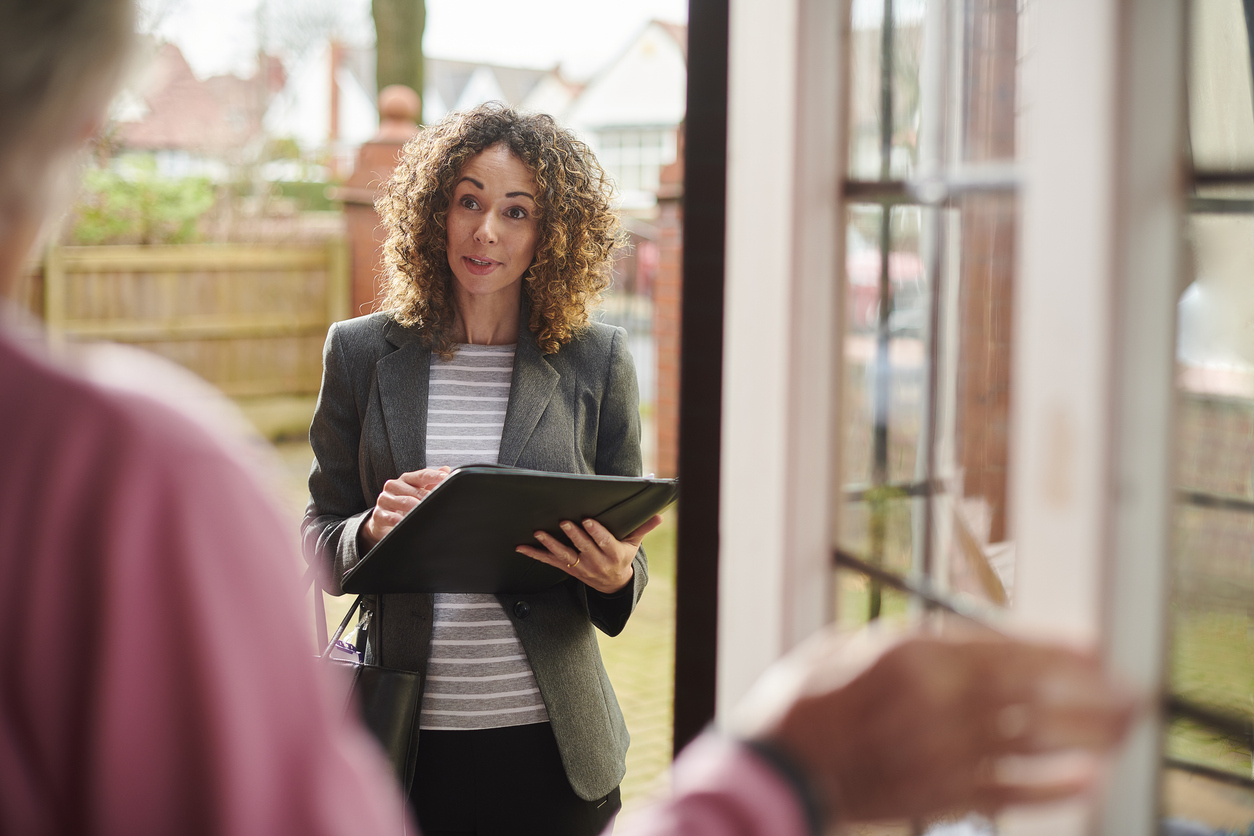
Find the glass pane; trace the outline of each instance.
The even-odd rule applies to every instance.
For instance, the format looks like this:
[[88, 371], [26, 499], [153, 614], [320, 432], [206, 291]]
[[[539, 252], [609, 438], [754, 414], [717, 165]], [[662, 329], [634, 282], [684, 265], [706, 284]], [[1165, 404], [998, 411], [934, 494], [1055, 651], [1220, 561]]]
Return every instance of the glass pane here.
[[[1000, 606], [1013, 592], [1014, 552], [1007, 525], [1007, 464], [1009, 457], [1010, 361], [1017, 204], [1013, 195], [991, 193], [960, 196], [944, 207], [847, 205], [846, 330], [843, 348], [842, 482], [846, 488], [838, 525], [840, 548], [895, 573], [928, 574], [938, 587]], [[918, 0], [852, 0], [849, 146], [851, 179], [911, 178], [921, 157], [931, 166], [1015, 159], [1019, 60], [1024, 51], [1026, 0], [965, 0], [937, 6]], [[874, 584], [842, 575], [836, 600], [869, 618], [876, 613]], [[939, 101], [921, 102], [924, 89], [940, 95]], [[923, 124], [925, 112], [938, 118]]]
[[[924, 380], [924, 333], [928, 319], [929, 303], [923, 267], [918, 251], [920, 214], [917, 207], [892, 208], [885, 228], [883, 208], [872, 205], [854, 205], [847, 210], [846, 297], [848, 329], [845, 340], [845, 481], [871, 484], [877, 467], [882, 469], [881, 481], [904, 482], [914, 478]], [[887, 426], [887, 444], [877, 451], [874, 442], [874, 427], [878, 420]], [[888, 250], [888, 273], [885, 277], [881, 248]]]
[[877, 585], [860, 572], [841, 569], [836, 571], [837, 623], [839, 629], [849, 631], [855, 630], [869, 623], [878, 594], [878, 618], [898, 623], [906, 621], [912, 614], [911, 603], [908, 596], [889, 588], [876, 589]]
[[1021, 36], [1021, 22], [1025, 17], [1018, 8], [1025, 0], [969, 0], [966, 4], [962, 54], [964, 95], [956, 101], [966, 107], [962, 117], [962, 159], [972, 162], [1007, 161], [1015, 158], [1018, 98], [1017, 66], [1026, 45]]
[[[1254, 704], [1254, 295], [1248, 279], [1254, 269], [1254, 216], [1204, 214], [1191, 216], [1187, 232], [1192, 245], [1194, 274], [1178, 303], [1176, 467], [1180, 497], [1174, 519], [1172, 634], [1169, 674], [1171, 691], [1192, 703], [1247, 719]], [[1171, 769], [1165, 783], [1166, 814], [1201, 822], [1214, 828], [1243, 826], [1254, 819], [1254, 792]], [[1251, 774], [1250, 740], [1231, 739], [1206, 726], [1178, 719], [1168, 725], [1167, 756], [1248, 778]]]
[[1249, 25], [1241, 0], [1199, 0], [1191, 4], [1188, 95], [1189, 121], [1189, 137], [1194, 165], [1198, 168], [1226, 170], [1254, 168], [1254, 94], [1251, 77]]
[[[931, 301], [919, 252], [921, 211], [913, 206], [886, 208], [876, 205], [854, 205], [847, 210], [846, 302], [848, 321], [844, 344], [843, 443], [843, 483], [848, 490], [839, 525], [841, 548], [865, 560], [904, 575], [910, 573], [916, 562], [918, 516], [910, 488], [922, 477], [920, 451], [924, 443], [923, 422], [926, 414], [927, 340]], [[861, 609], [875, 616], [882, 614], [880, 593], [874, 585], [861, 585], [867, 596]]]
[[[924, 0], [852, 0], [850, 88], [849, 176], [854, 179], [904, 179], [912, 174], [916, 166], [920, 120], [920, 64], [922, 53]], [[883, 151], [887, 142], [890, 150], [886, 164]], [[892, 115], [887, 122], [883, 117], [885, 113]]]
[[937, 213], [934, 230], [940, 279], [939, 324], [936, 363], [936, 448], [934, 453], [932, 573], [939, 586], [997, 605], [1008, 603], [1013, 592], [1014, 550], [1008, 527], [1008, 462], [1010, 454], [1011, 337], [1016, 236], [1016, 199], [1009, 194], [963, 196], [951, 209]]

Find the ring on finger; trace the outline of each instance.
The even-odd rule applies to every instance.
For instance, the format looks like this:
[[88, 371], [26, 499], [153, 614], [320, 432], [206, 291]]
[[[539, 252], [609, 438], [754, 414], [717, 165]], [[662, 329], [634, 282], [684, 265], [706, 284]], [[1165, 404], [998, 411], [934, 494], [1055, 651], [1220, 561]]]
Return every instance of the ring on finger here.
[[582, 557], [581, 556], [577, 558], [575, 562], [571, 563], [568, 568], [570, 569], [574, 569], [579, 563], [581, 561]]

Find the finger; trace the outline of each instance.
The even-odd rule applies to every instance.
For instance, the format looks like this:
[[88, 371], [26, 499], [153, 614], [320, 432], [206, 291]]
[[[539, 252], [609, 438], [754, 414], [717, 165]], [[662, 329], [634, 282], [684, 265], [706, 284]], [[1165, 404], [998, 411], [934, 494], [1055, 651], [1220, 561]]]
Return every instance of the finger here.
[[576, 559], [569, 559], [563, 556], [556, 555], [551, 552], [529, 546], [519, 545], [515, 550], [520, 554], [563, 570], [573, 576], [577, 576], [575, 572], [571, 571], [577, 563]]
[[416, 496], [421, 485], [416, 485], [409, 482], [405, 481], [405, 476], [409, 474], [403, 474], [400, 478], [386, 481], [384, 487], [383, 492], [381, 496], [390, 494], [397, 496]]
[[404, 514], [416, 507], [422, 497], [416, 494], [395, 494], [383, 493], [378, 499], [376, 506], [388, 511]]
[[575, 551], [545, 531], [536, 531], [533, 535], [542, 547], [565, 565], [573, 563], [577, 558]]
[[548, 551], [529, 546], [521, 545], [516, 547], [516, 552], [528, 557], [544, 563], [562, 568], [566, 568], [569, 563], [563, 563]]
[[564, 521], [562, 525], [563, 530], [582, 553], [593, 553], [600, 552], [608, 555], [613, 553], [613, 547], [616, 541], [606, 529], [594, 520], [586, 519], [578, 526], [568, 521]]
[[1042, 804], [1066, 799], [1090, 791], [1093, 782], [1088, 779], [1074, 779], [1041, 784], [1019, 785], [997, 785], [977, 790], [972, 807], [991, 814], [1010, 806]]
[[449, 473], [431, 469], [423, 469], [402, 474], [399, 478], [401, 482], [416, 489], [431, 489], [447, 478]]
[[389, 511], [376, 506], [372, 514], [375, 530], [381, 534], [395, 527], [402, 518], [401, 514]]
[[1006, 642], [996, 642], [988, 644], [989, 652], [984, 655], [982, 670], [995, 685], [998, 697], [1007, 701], [1024, 701], [1040, 699], [1062, 702], [1103, 701], [1111, 688], [1096, 657], [1067, 647]]
[[1070, 749], [1100, 750], [1111, 747], [1122, 739], [1132, 714], [1131, 706], [1120, 701], [1113, 701], [1104, 707], [1038, 707], [1032, 710], [1020, 734], [1005, 736], [1012, 739], [1008, 751], [1023, 753], [1037, 753]]
[[647, 521], [627, 535], [622, 542], [630, 542], [638, 547], [646, 535], [662, 524], [663, 520], [661, 515], [655, 515]]

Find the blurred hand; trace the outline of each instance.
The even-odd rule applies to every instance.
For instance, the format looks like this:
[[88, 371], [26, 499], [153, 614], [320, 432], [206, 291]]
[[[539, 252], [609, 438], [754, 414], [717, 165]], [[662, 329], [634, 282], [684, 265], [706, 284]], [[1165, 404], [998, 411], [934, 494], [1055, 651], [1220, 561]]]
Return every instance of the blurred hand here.
[[[769, 742], [790, 755], [808, 773], [821, 799], [835, 819], [847, 822], [922, 818], [936, 814], [978, 810], [989, 814], [1009, 805], [1051, 801], [1087, 791], [1097, 776], [1101, 756], [1123, 739], [1135, 711], [1136, 699], [1104, 674], [1095, 656], [1067, 648], [990, 636], [946, 638], [917, 635], [899, 640], [864, 635], [850, 642], [825, 633], [782, 662], [750, 700], [740, 731]], [[1061, 770], [1046, 757], [1069, 754]]]
[[436, 469], [428, 468], [401, 474], [398, 478], [386, 482], [371, 514], [359, 530], [361, 539], [367, 548], [373, 547], [389, 532], [440, 483], [452, 472], [448, 466]]
[[516, 551], [529, 557], [559, 568], [593, 588], [603, 593], [617, 592], [633, 579], [632, 563], [644, 536], [661, 524], [661, 515], [655, 515], [620, 541], [598, 522], [589, 518], [579, 525], [567, 520], [561, 523], [562, 530], [570, 539], [574, 548], [567, 546], [555, 537], [543, 531], [535, 531], [534, 536], [543, 548], [519, 545]]

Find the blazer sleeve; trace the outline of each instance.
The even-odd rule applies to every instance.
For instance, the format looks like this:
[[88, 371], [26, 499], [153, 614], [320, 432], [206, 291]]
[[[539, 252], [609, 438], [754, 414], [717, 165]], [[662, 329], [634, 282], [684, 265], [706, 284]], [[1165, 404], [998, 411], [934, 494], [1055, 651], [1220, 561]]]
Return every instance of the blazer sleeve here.
[[322, 383], [310, 431], [310, 441], [314, 456], [309, 481], [310, 498], [302, 525], [302, 538], [306, 560], [320, 562], [326, 571], [322, 579], [324, 588], [333, 594], [342, 594], [341, 582], [344, 574], [360, 561], [357, 533], [373, 506], [364, 496], [361, 486], [359, 456], [363, 404], [358, 403], [356, 387], [368, 386], [369, 371], [353, 368], [338, 322], [331, 327], [324, 347]]
[[[596, 456], [596, 473], [602, 475], [640, 476], [642, 468], [640, 441], [639, 389], [633, 360], [627, 345], [626, 330], [617, 327], [611, 341], [608, 366], [599, 419]], [[587, 594], [590, 616], [593, 623], [607, 635], [616, 636], [623, 630], [648, 581], [648, 563], [643, 546], [633, 559], [633, 580], [622, 590], [607, 595], [588, 587]]]

